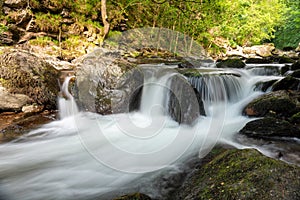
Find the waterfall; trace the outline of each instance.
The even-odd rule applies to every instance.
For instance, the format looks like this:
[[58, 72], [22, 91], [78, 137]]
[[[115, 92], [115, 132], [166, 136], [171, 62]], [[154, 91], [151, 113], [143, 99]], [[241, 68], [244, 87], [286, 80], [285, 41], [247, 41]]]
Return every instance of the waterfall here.
[[[242, 109], [249, 101], [263, 93], [253, 90], [256, 82], [263, 80], [263, 77], [255, 76], [244, 70], [236, 71], [240, 76], [226, 75], [209, 75], [197, 78], [188, 78], [188, 80], [180, 80], [191, 84], [190, 91], [195, 88], [205, 102], [204, 106], [208, 116], [197, 116], [191, 125], [177, 123], [167, 113], [170, 95], [169, 89], [173, 90], [176, 96], [184, 99], [185, 106], [184, 115], [190, 114], [195, 108], [186, 104], [190, 99], [183, 96], [187, 85], [173, 88], [170, 81], [178, 73], [171, 69], [166, 69], [162, 66], [151, 66], [145, 69], [145, 82], [141, 97], [140, 111], [128, 113], [105, 115], [86, 112], [78, 112], [75, 101], [68, 91], [68, 85], [71, 77], [67, 78], [62, 87], [62, 94], [65, 98], [59, 97], [60, 120], [45, 125], [29, 133], [21, 140], [0, 145], [0, 192], [6, 199], [25, 200], [54, 199], [59, 200], [78, 199], [111, 199], [122, 194], [138, 191], [146, 193], [154, 198], [161, 199], [166, 195], [162, 188], [151, 187], [162, 173], [172, 173], [186, 170], [185, 161], [196, 154], [203, 158], [217, 143], [233, 144], [235, 133], [250, 120], [240, 114]], [[176, 89], [181, 91], [176, 93]]]
[[67, 117], [73, 116], [77, 114], [78, 114], [78, 108], [75, 101], [73, 96], [69, 93], [69, 83], [72, 78], [74, 78], [74, 76], [69, 76], [68, 78], [67, 76], [61, 87], [61, 94], [58, 98], [58, 103], [59, 113], [60, 119], [63, 119]]
[[144, 73], [144, 80], [140, 110], [143, 114], [148, 115], [152, 114], [157, 116], [161, 115], [165, 115], [167, 112], [163, 109], [167, 109], [168, 99], [167, 92], [170, 87], [168, 84], [169, 80], [174, 74], [174, 72], [170, 73], [166, 73], [167, 70], [162, 69], [158, 68], [148, 68], [144, 67], [143, 69]]

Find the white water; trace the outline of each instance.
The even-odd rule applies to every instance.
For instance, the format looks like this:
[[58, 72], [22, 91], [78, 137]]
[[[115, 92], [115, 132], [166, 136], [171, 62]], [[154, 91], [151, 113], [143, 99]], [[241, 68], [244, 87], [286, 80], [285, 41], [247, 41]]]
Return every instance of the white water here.
[[[161, 198], [161, 191], [147, 187], [140, 187], [152, 183], [159, 174], [184, 170], [184, 161], [197, 152], [200, 158], [204, 156], [218, 143], [225, 143], [236, 145], [234, 138], [235, 133], [247, 123], [249, 119], [241, 115], [242, 108], [254, 98], [262, 93], [253, 91], [254, 84], [265, 77], [251, 75], [245, 70], [236, 71], [242, 76], [237, 82], [226, 85], [218, 79], [212, 78], [213, 81], [206, 82], [209, 91], [215, 98], [205, 99], [205, 108], [208, 113], [207, 117], [201, 116], [193, 126], [181, 125], [171, 119], [163, 109], [167, 103], [165, 90], [168, 86], [168, 80], [172, 75], [163, 73], [158, 70], [154, 70], [152, 75], [145, 79], [146, 84], [142, 96], [140, 112], [102, 116], [97, 114], [82, 112], [78, 112], [74, 99], [67, 90], [69, 77], [62, 88], [68, 99], [59, 98], [60, 112], [60, 120], [47, 124], [40, 128], [29, 133], [25, 139], [1, 145], [0, 150], [0, 194], [4, 195], [6, 199], [17, 200], [52, 199], [91, 199], [95, 198], [108, 199], [123, 192], [126, 193], [139, 190], [155, 197]], [[236, 94], [234, 101], [229, 101], [225, 98], [223, 89], [231, 90], [236, 90]]]

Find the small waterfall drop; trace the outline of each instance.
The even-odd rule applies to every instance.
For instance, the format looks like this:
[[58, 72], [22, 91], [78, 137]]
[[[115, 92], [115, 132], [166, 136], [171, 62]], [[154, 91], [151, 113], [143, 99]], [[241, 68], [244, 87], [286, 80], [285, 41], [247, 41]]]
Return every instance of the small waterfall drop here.
[[67, 76], [61, 87], [61, 94], [58, 98], [58, 103], [59, 113], [60, 119], [63, 119], [67, 117], [73, 116], [79, 113], [78, 108], [74, 98], [70, 93], [69, 90], [69, 83], [72, 78], [74, 78], [74, 76], [69, 76], [68, 78]]
[[169, 88], [168, 82], [170, 77], [174, 74], [172, 73], [165, 73], [168, 71], [163, 69], [157, 68], [156, 69], [152, 67], [153, 68], [143, 68], [144, 72], [144, 81], [142, 95], [141, 103], [140, 108], [140, 112], [146, 115], [162, 116], [167, 114], [166, 110], [168, 102], [168, 96], [166, 95]]

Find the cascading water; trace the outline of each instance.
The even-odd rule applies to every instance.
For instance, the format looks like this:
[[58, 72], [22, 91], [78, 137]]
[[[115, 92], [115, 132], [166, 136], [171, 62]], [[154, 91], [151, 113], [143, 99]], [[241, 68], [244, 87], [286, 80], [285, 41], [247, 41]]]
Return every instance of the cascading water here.
[[79, 112], [75, 101], [73, 96], [69, 93], [68, 89], [70, 80], [75, 77], [71, 76], [70, 77], [66, 77], [66, 79], [62, 85], [61, 88], [61, 97], [58, 97], [58, 101], [59, 113], [60, 119], [76, 115]]
[[240, 76], [222, 75], [205, 77], [196, 80], [192, 78], [188, 80], [202, 95], [208, 115], [199, 117], [193, 125], [179, 124], [171, 119], [161, 108], [166, 106], [170, 78], [175, 74], [173, 69], [171, 73], [166, 70], [158, 70], [164, 66], [154, 66], [146, 68], [140, 111], [138, 112], [117, 114], [104, 116], [92, 113], [78, 112], [73, 98], [68, 91], [69, 77], [61, 88], [67, 99], [59, 99], [60, 111], [60, 120], [47, 124], [40, 128], [31, 132], [21, 140], [17, 140], [0, 146], [0, 193], [7, 199], [17, 200], [52, 199], [92, 199], [96, 198], [107, 199], [120, 194], [138, 190], [146, 193], [156, 198], [165, 198], [163, 193], [159, 188], [139, 187], [142, 185], [146, 185], [156, 179], [161, 173], [176, 172], [184, 169], [184, 161], [197, 153], [203, 158], [216, 143], [226, 143], [236, 145], [234, 141], [234, 134], [250, 120], [241, 115], [241, 110], [248, 102], [262, 93], [253, 90], [255, 83], [264, 78], [251, 75], [245, 70], [234, 71]]

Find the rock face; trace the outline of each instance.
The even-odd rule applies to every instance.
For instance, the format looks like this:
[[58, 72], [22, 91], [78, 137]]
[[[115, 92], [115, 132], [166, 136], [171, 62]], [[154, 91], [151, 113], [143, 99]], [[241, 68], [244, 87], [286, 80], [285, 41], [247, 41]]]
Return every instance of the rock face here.
[[[57, 70], [53, 68], [50, 64], [46, 62], [42, 59], [26, 51], [15, 49], [5, 49], [0, 56], [0, 81], [2, 86], [5, 87], [8, 92], [6, 96], [11, 96], [11, 94], [18, 95], [18, 96], [23, 95], [23, 104], [25, 103], [25, 99], [27, 100], [26, 103], [30, 104], [35, 103], [38, 105], [45, 105], [45, 109], [51, 109], [56, 108], [56, 99], [59, 88], [57, 79], [59, 74]], [[24, 97], [25, 95], [29, 97], [27, 98]]]
[[211, 199], [219, 200], [226, 199], [262, 199], [266, 200], [279, 199], [286, 199], [295, 200], [300, 198], [300, 167], [289, 165], [281, 161], [269, 158], [264, 156], [255, 150], [247, 149], [249, 150], [228, 150], [221, 154], [211, 161], [193, 172], [186, 180], [182, 187], [177, 190], [172, 199], [177, 200], [188, 200]]
[[258, 119], [250, 122], [245, 125], [239, 132], [241, 134], [246, 135], [250, 137], [257, 138], [262, 138], [267, 139], [279, 137], [295, 137], [300, 138], [300, 131], [298, 127], [291, 124], [287, 121], [274, 118], [270, 117], [265, 117], [267, 118]]
[[279, 117], [285, 117], [289, 116], [293, 113], [295, 112], [296, 106], [296, 100], [289, 96], [291, 95], [286, 91], [282, 90], [280, 91], [272, 92], [261, 96], [249, 103], [244, 110], [244, 113], [249, 116], [256, 117], [273, 116], [275, 115]]

